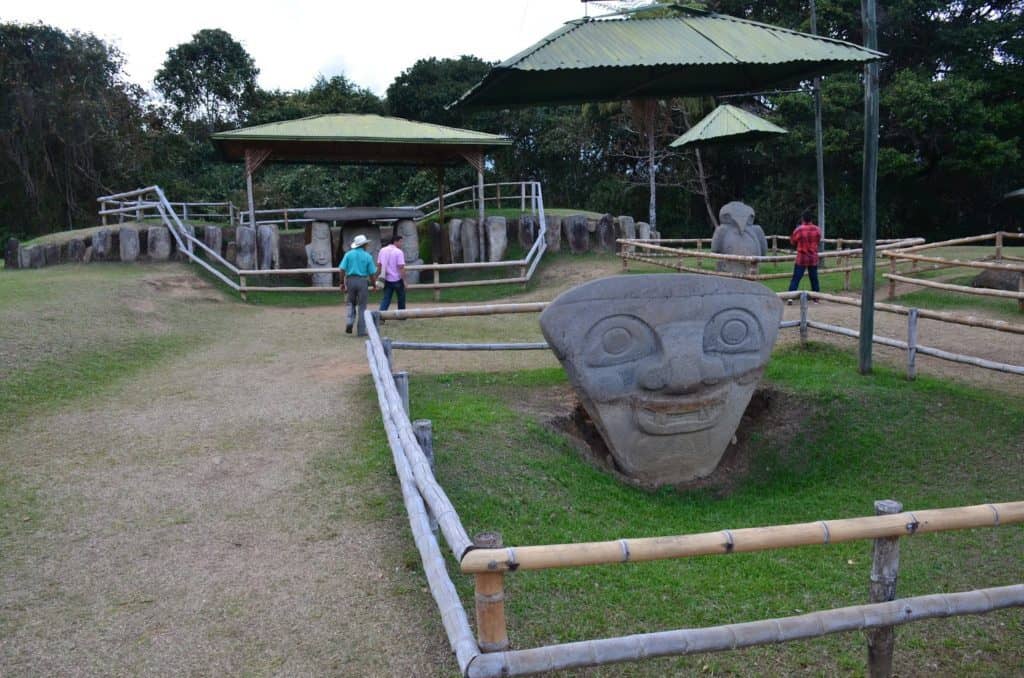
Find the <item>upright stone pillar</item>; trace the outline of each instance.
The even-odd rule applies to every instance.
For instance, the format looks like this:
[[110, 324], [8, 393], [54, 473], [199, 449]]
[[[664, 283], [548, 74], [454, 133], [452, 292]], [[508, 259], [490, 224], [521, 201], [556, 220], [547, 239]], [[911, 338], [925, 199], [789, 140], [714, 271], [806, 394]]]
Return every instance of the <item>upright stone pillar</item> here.
[[637, 239], [646, 240], [651, 239], [651, 228], [649, 224], [645, 222], [639, 222], [636, 224], [637, 234]]
[[532, 246], [536, 239], [536, 235], [539, 229], [538, 218], [531, 214], [525, 214], [520, 216], [519, 220], [518, 239], [520, 245], [523, 249], [528, 251]]
[[613, 218], [610, 214], [605, 214], [597, 221], [596, 236], [597, 247], [599, 251], [606, 253], [613, 253], [615, 249], [616, 230]]
[[[256, 262], [256, 233], [254, 228], [246, 226], [239, 226], [236, 230], [235, 238], [236, 258], [235, 266], [241, 270], [254, 270]], [[329, 247], [328, 249], [328, 259], [329, 257]]]
[[[331, 232], [327, 223], [314, 222], [311, 229], [311, 242], [305, 246], [309, 268], [332, 268]], [[333, 273], [312, 273], [312, 283], [314, 287], [330, 287], [333, 283]]]
[[545, 235], [546, 246], [549, 252], [559, 252], [561, 247], [562, 235], [562, 223], [559, 217], [551, 215], [545, 215], [546, 230]]
[[223, 235], [221, 227], [208, 225], [204, 227], [203, 236], [203, 240], [204, 244], [219, 255], [221, 255], [223, 250]]
[[120, 260], [123, 262], [134, 262], [138, 259], [140, 252], [139, 233], [134, 227], [123, 227], [119, 229], [119, 248]]
[[457, 263], [463, 261], [463, 254], [461, 236], [462, 219], [451, 219], [448, 223], [448, 239], [451, 258], [451, 263]]
[[76, 238], [69, 241], [67, 249], [67, 261], [71, 263], [79, 263], [83, 262], [86, 250], [84, 239]]
[[480, 251], [477, 224], [474, 219], [464, 219], [461, 224], [460, 235], [464, 263], [475, 263], [480, 261]]
[[44, 266], [50, 266], [61, 264], [60, 253], [60, 246], [56, 244], [48, 244], [43, 247]]
[[19, 264], [19, 258], [20, 242], [15, 238], [9, 238], [6, 243], [5, 248], [5, 255], [4, 259], [6, 270], [12, 270], [18, 268]]
[[493, 262], [501, 261], [504, 257], [507, 249], [507, 229], [506, 218], [501, 216], [491, 216], [486, 218], [486, 230], [488, 242], [488, 261]]
[[163, 226], [153, 226], [148, 229], [147, 234], [147, 252], [148, 256], [151, 261], [167, 261], [171, 255], [171, 237], [167, 228]]
[[263, 224], [258, 226], [258, 268], [261, 270], [268, 270], [278, 268], [278, 263], [280, 259], [279, 252], [279, 234], [278, 227], [273, 224]]
[[571, 253], [576, 254], [586, 253], [589, 249], [590, 241], [587, 219], [585, 215], [573, 215], [563, 219], [563, 226], [567, 231], [567, 236]]
[[95, 261], [105, 261], [111, 256], [112, 239], [110, 229], [103, 228], [96, 231], [92, 237], [92, 259]]

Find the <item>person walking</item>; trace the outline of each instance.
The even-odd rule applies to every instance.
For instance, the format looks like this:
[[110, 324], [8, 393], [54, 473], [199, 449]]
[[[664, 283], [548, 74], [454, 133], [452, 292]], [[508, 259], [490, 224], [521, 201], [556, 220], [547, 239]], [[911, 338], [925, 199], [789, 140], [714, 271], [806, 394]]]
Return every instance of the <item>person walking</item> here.
[[340, 275], [340, 289], [345, 296], [347, 311], [345, 332], [351, 334], [356, 323], [358, 336], [366, 336], [365, 313], [370, 287], [376, 285], [377, 269], [371, 255], [365, 251], [365, 245], [370, 241], [360, 233], [351, 242], [350, 249], [344, 256], [339, 265]]
[[[791, 235], [789, 239], [797, 251], [793, 274], [789, 287], [789, 291], [796, 291], [806, 270], [808, 274], [813, 292], [820, 291], [817, 271], [819, 262], [818, 248], [821, 241], [821, 230], [813, 221], [813, 217], [809, 211], [804, 211], [801, 216], [801, 222]], [[791, 298], [787, 303], [791, 306], [793, 302]], [[813, 302], [818, 304], [818, 299], [814, 297]]]
[[404, 253], [401, 247], [403, 236], [398, 234], [393, 237], [388, 245], [381, 249], [377, 260], [384, 283], [384, 293], [379, 307], [379, 311], [385, 311], [389, 308], [393, 294], [397, 294], [398, 310], [406, 309], [405, 270], [406, 263]]

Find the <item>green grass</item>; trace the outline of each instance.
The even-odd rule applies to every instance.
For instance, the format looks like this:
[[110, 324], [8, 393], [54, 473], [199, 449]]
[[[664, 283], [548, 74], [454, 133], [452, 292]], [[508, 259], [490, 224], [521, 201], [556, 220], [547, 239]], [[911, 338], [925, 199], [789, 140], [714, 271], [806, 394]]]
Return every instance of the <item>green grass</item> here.
[[[729, 490], [640, 492], [583, 462], [567, 439], [513, 404], [536, 401], [538, 395], [565, 382], [561, 369], [494, 374], [412, 375], [412, 417], [433, 420], [438, 476], [470, 533], [499, 530], [507, 544], [541, 544], [689, 533], [872, 514], [875, 499], [895, 498], [911, 509], [1019, 500], [1024, 473], [1024, 405], [1019, 400], [925, 377], [909, 383], [894, 371], [879, 368], [872, 377], [858, 376], [854, 357], [825, 345], [779, 350], [769, 365], [766, 382], [803, 404], [790, 437], [754, 434], [749, 475]], [[779, 616], [866, 602], [871, 555], [869, 541], [753, 554], [512, 574], [506, 578], [510, 635], [516, 648], [665, 629], [704, 626]], [[1019, 526], [904, 539], [899, 594], [914, 595], [1016, 583], [1023, 578], [1024, 531]], [[1015, 673], [1024, 663], [1024, 615], [1018, 611], [900, 628], [896, 665], [936, 674]], [[863, 673], [863, 636], [847, 634], [809, 642], [703, 657], [666, 660], [611, 669], [604, 675], [704, 672], [756, 675], [804, 670], [818, 674]], [[466, 606], [473, 609], [470, 578], [454, 575]], [[368, 422], [364, 435], [387, 450], [378, 422]]]

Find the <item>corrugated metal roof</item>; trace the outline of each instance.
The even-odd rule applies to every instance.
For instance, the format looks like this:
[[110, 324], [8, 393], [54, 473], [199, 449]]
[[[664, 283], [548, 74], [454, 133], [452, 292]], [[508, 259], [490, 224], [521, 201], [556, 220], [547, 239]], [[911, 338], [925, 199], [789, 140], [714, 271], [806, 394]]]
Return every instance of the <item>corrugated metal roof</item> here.
[[882, 53], [844, 42], [718, 14], [679, 10], [671, 17], [598, 20], [584, 19], [570, 22], [532, 46], [493, 68], [486, 77], [456, 103], [471, 105], [509, 105], [539, 103], [565, 103], [598, 100], [718, 94], [764, 88], [783, 82], [819, 75], [886, 56]]
[[465, 145], [480, 147], [510, 145], [511, 141], [504, 136], [432, 124], [370, 114], [329, 114], [312, 116], [294, 120], [271, 123], [212, 134], [211, 138], [214, 142], [241, 141], [288, 141], [396, 144]]
[[671, 143], [670, 147], [683, 147], [689, 145], [705, 145], [740, 142], [751, 142], [776, 135], [787, 134], [786, 130], [754, 114], [735, 106], [724, 104], [719, 106], [693, 126], [684, 134]]

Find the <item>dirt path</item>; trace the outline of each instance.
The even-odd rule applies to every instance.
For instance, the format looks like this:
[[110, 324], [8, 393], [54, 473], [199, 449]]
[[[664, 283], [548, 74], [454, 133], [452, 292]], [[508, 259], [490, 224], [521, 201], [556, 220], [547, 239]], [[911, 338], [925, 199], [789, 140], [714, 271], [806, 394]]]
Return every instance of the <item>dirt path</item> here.
[[[0, 598], [0, 675], [436, 675], [455, 667], [418, 567], [409, 565], [411, 544], [395, 486], [355, 455], [349, 444], [354, 423], [375, 413], [360, 393], [365, 366], [361, 343], [342, 335], [334, 314], [313, 310], [242, 309], [229, 313], [232, 340], [205, 345], [118, 385], [113, 391], [31, 419], [0, 438], [0, 458], [39, 493], [43, 517], [37, 529], [5, 540]], [[164, 302], [158, 289], [151, 301]]]

